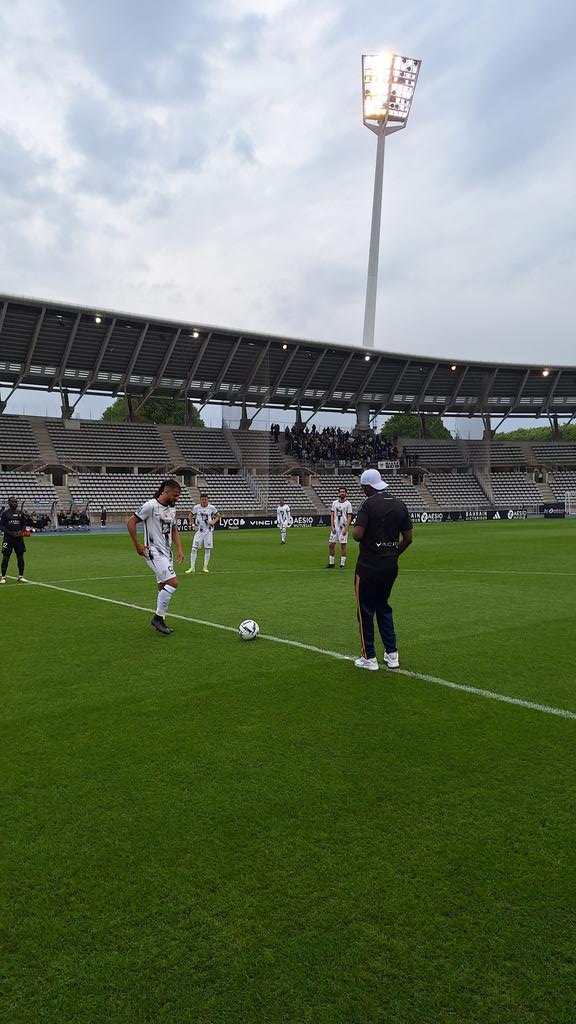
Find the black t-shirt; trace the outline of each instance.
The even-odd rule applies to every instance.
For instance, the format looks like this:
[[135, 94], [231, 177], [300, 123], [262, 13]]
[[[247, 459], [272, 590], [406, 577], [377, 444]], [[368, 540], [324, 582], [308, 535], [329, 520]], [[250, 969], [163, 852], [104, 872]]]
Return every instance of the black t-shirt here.
[[390, 558], [396, 559], [398, 555], [399, 534], [412, 529], [413, 525], [407, 507], [401, 500], [391, 497], [386, 497], [384, 493], [377, 493], [367, 498], [357, 513], [355, 525], [363, 526], [365, 531], [362, 539], [359, 543], [360, 547], [356, 570], [359, 575], [375, 572], [389, 564]]
[[2, 513], [0, 517], [0, 530], [4, 532], [4, 540], [14, 539], [14, 534], [23, 531], [26, 526], [26, 519], [23, 513], [18, 510], [13, 511], [7, 507]]

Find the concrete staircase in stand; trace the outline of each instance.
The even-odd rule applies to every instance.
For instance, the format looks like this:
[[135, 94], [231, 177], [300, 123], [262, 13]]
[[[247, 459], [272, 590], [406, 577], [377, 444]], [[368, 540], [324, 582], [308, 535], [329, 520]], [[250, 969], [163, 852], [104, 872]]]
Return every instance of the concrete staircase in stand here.
[[43, 465], [57, 466], [61, 464], [61, 459], [57, 454], [48, 432], [45, 420], [38, 417], [29, 417], [28, 421], [36, 440], [40, 454], [40, 459]]
[[169, 464], [175, 469], [186, 466], [187, 462], [186, 458], [177, 443], [174, 437], [171, 426], [157, 423], [156, 427], [161, 437], [168, 454]]

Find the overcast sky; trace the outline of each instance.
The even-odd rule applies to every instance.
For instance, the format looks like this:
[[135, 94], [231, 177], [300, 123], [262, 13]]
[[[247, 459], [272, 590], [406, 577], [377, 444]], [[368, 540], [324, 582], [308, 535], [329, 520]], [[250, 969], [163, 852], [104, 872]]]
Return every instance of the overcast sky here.
[[[0, 7], [0, 291], [234, 327], [357, 344], [361, 341], [376, 139], [361, 122], [360, 55], [388, 48], [423, 60], [409, 126], [387, 143], [376, 347], [451, 357], [575, 364], [576, 178], [576, 6], [569, 0], [434, 0], [393, 3], [379, 0], [43, 0], [11, 0]], [[46, 400], [19, 394], [17, 408], [43, 412]]]

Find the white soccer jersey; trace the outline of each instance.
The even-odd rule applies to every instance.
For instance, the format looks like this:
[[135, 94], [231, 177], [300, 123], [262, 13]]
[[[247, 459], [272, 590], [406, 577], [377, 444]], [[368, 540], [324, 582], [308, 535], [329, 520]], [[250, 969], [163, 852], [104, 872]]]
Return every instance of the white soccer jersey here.
[[172, 537], [172, 530], [176, 520], [176, 511], [175, 507], [163, 505], [155, 497], [144, 503], [136, 513], [136, 517], [144, 523], [145, 543], [152, 553], [156, 552], [171, 557]]
[[291, 525], [291, 513], [290, 506], [286, 503], [283, 505], [279, 505], [277, 508], [277, 523], [278, 527], [285, 527]]
[[343, 529], [347, 527], [348, 522], [348, 518], [352, 513], [352, 506], [349, 500], [342, 501], [336, 500], [332, 504], [331, 509], [333, 514], [335, 533], [341, 533]]
[[218, 515], [218, 511], [214, 505], [209, 503], [208, 505], [204, 506], [197, 504], [192, 508], [192, 515], [194, 523], [197, 527], [200, 533], [204, 533], [213, 529], [213, 527], [209, 526], [209, 522]]

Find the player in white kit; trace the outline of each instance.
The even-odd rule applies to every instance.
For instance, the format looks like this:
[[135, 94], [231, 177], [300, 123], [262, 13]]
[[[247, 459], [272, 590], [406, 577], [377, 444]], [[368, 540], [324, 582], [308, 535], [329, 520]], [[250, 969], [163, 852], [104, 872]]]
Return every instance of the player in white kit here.
[[277, 508], [277, 526], [281, 532], [281, 543], [286, 544], [286, 530], [292, 526], [293, 522], [290, 507], [286, 502], [283, 496], [279, 500], [279, 504]]
[[335, 568], [335, 544], [339, 542], [341, 554], [339, 569], [345, 569], [347, 546], [348, 532], [352, 517], [352, 506], [347, 497], [347, 487], [341, 486], [338, 491], [338, 497], [331, 505], [331, 530], [329, 538], [329, 562], [326, 568], [331, 569]]
[[[174, 631], [165, 624], [165, 616], [171, 599], [178, 585], [173, 566], [172, 551], [172, 541], [176, 546], [178, 563], [182, 563], [183, 555], [180, 537], [176, 524], [176, 514], [175, 505], [181, 493], [181, 485], [173, 479], [163, 480], [152, 499], [146, 501], [136, 513], [130, 516], [127, 522], [127, 528], [137, 553], [144, 558], [156, 576], [158, 589], [156, 613], [150, 623], [158, 632], [167, 635]], [[144, 523], [144, 544], [140, 542], [137, 535], [138, 523]]]
[[207, 573], [213, 545], [213, 533], [214, 527], [221, 517], [215, 506], [209, 502], [208, 495], [203, 492], [200, 497], [200, 503], [195, 505], [188, 517], [190, 523], [195, 534], [192, 547], [190, 568], [186, 570], [186, 574], [194, 573], [197, 555], [199, 548], [204, 548], [204, 560], [203, 571]]

